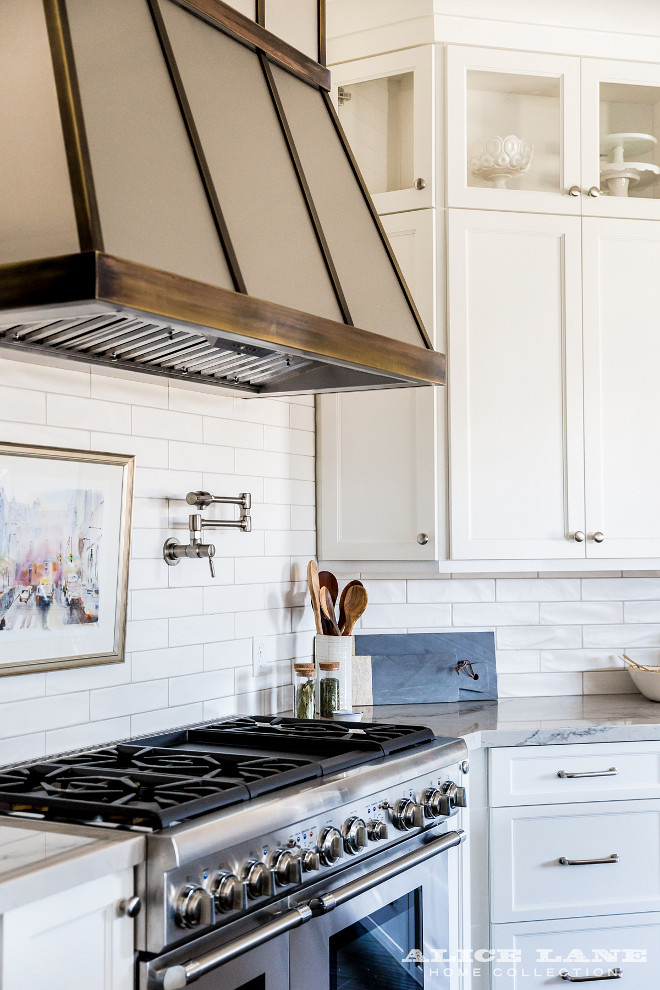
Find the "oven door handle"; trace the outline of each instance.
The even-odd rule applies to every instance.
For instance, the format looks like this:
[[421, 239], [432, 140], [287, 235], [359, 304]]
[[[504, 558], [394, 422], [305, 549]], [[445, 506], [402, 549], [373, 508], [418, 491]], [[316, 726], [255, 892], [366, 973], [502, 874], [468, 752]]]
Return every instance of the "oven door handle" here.
[[444, 834], [396, 860], [338, 888], [334, 891], [297, 906], [277, 916], [254, 931], [238, 938], [217, 949], [178, 965], [172, 965], [154, 974], [163, 990], [180, 990], [218, 967], [280, 935], [308, 922], [315, 916], [326, 913], [380, 884], [425, 861], [463, 842], [466, 838], [464, 831], [458, 830]]

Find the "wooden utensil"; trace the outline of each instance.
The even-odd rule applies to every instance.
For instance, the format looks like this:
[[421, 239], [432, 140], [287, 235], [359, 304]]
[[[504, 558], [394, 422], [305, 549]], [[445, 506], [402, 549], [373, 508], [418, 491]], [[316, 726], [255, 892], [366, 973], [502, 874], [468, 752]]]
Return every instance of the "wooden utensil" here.
[[320, 599], [321, 609], [329, 624], [332, 631], [331, 635], [341, 636], [341, 633], [335, 616], [334, 605], [329, 587], [325, 586], [320, 589]]
[[346, 622], [342, 634], [344, 636], [350, 636], [355, 625], [358, 620], [365, 611], [368, 601], [368, 597], [366, 589], [360, 584], [356, 584], [348, 589], [344, 602], [344, 607], [346, 618]]
[[[330, 592], [332, 600], [334, 613], [334, 606], [337, 600], [338, 594], [338, 583], [336, 577], [331, 571], [324, 571], [319, 572], [319, 582], [321, 590], [326, 586]], [[334, 634], [329, 620], [323, 613], [322, 602], [321, 600], [322, 618], [324, 633], [330, 635]]]
[[320, 587], [319, 582], [318, 569], [315, 561], [310, 560], [307, 570], [308, 587], [310, 594], [311, 602], [314, 614], [317, 633], [319, 635], [323, 635], [323, 628], [320, 604]]
[[346, 623], [345, 604], [345, 599], [350, 588], [357, 586], [363, 587], [361, 581], [357, 580], [352, 580], [344, 587], [340, 598], [338, 623], [341, 631], [343, 632]]

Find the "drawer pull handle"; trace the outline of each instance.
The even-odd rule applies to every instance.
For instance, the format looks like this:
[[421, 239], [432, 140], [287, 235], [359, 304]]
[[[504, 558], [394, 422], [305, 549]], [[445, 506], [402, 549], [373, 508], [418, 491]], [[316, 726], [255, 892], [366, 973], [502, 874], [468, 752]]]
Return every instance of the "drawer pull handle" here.
[[557, 771], [557, 776], [561, 778], [580, 778], [597, 777], [616, 776], [619, 772], [616, 767], [610, 767], [608, 770], [598, 771], [568, 772], [563, 770]]
[[589, 982], [605, 980], [621, 979], [622, 975], [622, 970], [619, 968], [615, 968], [606, 975], [599, 976], [571, 977], [567, 971], [561, 971], [559, 974], [562, 980], [570, 982]]
[[615, 864], [620, 861], [620, 856], [617, 854], [612, 854], [611, 856], [603, 858], [579, 860], [571, 860], [565, 857], [560, 857], [558, 862], [562, 865], [572, 866], [579, 865]]

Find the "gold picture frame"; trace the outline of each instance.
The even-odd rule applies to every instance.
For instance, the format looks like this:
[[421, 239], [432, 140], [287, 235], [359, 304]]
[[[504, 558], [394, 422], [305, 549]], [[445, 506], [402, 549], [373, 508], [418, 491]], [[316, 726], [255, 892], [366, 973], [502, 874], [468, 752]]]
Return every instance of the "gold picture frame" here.
[[135, 457], [130, 455], [0, 442], [0, 676], [125, 662], [127, 592]]

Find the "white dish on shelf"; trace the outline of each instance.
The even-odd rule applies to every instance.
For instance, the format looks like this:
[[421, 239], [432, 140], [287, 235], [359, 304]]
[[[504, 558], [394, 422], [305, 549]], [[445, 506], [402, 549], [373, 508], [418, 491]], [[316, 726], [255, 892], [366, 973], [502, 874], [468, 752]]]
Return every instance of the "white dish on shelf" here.
[[528, 171], [533, 155], [534, 147], [526, 139], [511, 135], [504, 137], [495, 135], [485, 140], [472, 141], [467, 150], [467, 163], [470, 173], [476, 178], [482, 178], [493, 183], [495, 188], [504, 188], [511, 179], [520, 177]]
[[634, 684], [643, 695], [648, 699], [656, 702], [660, 702], [660, 664], [655, 664], [647, 663], [645, 666], [658, 668], [655, 670], [640, 670], [630, 666], [627, 667]]
[[603, 163], [600, 169], [601, 185], [606, 184], [611, 196], [627, 196], [630, 184], [642, 187], [655, 181], [660, 174], [660, 166], [651, 163], [639, 162], [629, 162], [615, 163]]
[[612, 162], [621, 163], [625, 161], [625, 154], [643, 154], [656, 146], [657, 140], [653, 135], [634, 132], [624, 132], [601, 136], [600, 147], [601, 154], [610, 154]]

